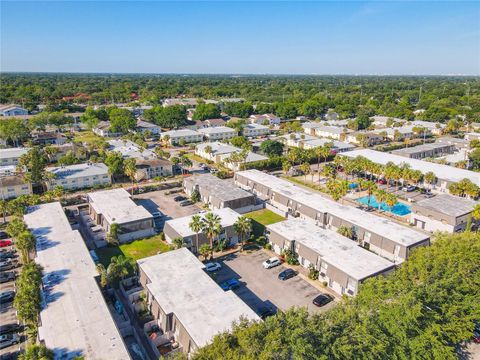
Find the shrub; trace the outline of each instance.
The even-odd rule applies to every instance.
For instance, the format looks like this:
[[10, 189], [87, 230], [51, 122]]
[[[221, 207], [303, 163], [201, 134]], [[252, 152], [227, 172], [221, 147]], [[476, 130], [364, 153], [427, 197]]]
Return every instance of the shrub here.
[[308, 268], [309, 270], [309, 272], [308, 277], [313, 280], [317, 280], [319, 277], [319, 272], [315, 267], [313, 264], [310, 264]]

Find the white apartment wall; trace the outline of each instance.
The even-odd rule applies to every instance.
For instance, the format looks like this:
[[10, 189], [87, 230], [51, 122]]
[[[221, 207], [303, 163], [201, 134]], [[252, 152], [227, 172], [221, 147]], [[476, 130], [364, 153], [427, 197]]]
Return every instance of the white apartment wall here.
[[22, 195], [28, 195], [32, 194], [32, 191], [31, 184], [26, 183], [20, 185], [0, 187], [0, 199], [11, 199], [16, 198]]
[[97, 185], [106, 185], [111, 183], [111, 177], [107, 174], [102, 175], [98, 175], [92, 176], [80, 177], [73, 179], [51, 179], [47, 184], [47, 189], [52, 189], [57, 186], [61, 186], [65, 189], [78, 189], [91, 187]]
[[[454, 226], [442, 222], [426, 216], [420, 214], [416, 214], [412, 212], [410, 219], [410, 223], [414, 225], [420, 229], [422, 229], [421, 225], [418, 221], [422, 221], [425, 225], [424, 230], [432, 232], [439, 231], [443, 231], [451, 233], [455, 232], [454, 231]], [[417, 220], [417, 225], [416, 223]]]

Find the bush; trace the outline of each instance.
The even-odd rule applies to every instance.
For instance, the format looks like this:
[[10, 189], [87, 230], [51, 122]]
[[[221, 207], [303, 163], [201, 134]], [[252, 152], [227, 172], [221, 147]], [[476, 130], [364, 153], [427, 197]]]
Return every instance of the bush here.
[[272, 246], [271, 243], [266, 243], [268, 244], [265, 244], [264, 248], [267, 250], [272, 250]]
[[285, 261], [290, 265], [298, 265], [299, 263], [297, 254], [293, 252], [290, 250], [284, 250], [282, 254], [285, 258]]
[[309, 272], [308, 277], [313, 280], [317, 280], [319, 277], [319, 272], [315, 267], [313, 264], [310, 264], [308, 268], [309, 270]]

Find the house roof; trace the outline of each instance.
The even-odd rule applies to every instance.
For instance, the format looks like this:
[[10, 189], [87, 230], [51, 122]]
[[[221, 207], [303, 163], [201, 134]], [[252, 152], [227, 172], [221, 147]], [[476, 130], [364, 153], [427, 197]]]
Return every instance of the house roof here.
[[413, 206], [427, 209], [444, 214], [449, 216], [456, 217], [462, 216], [470, 213], [477, 204], [477, 202], [469, 199], [459, 197], [446, 194], [440, 194], [430, 198], [421, 200], [415, 203]]
[[26, 184], [26, 182], [23, 177], [24, 176], [18, 175], [9, 175], [11, 176], [6, 176], [0, 177], [0, 187], [8, 187], [21, 185]]
[[0, 159], [15, 158], [19, 158], [30, 150], [30, 148], [23, 148], [17, 147], [19, 148], [10, 148], [0, 149]]
[[304, 220], [296, 219], [291, 219], [266, 226], [268, 230], [273, 231], [290, 241], [293, 240], [303, 245], [316, 252], [324, 261], [340, 270], [356, 280], [361, 280], [383, 272], [393, 268], [395, 265], [391, 262], [367, 250], [360, 247], [358, 243], [343, 236], [333, 231], [321, 228]]
[[146, 285], [149, 290], [164, 312], [168, 314], [173, 313], [194, 341], [199, 348], [210, 343], [215, 335], [225, 331], [231, 331], [233, 323], [243, 317], [250, 320], [259, 320], [258, 316], [232, 291], [223, 291], [204, 270], [204, 266], [186, 247], [176, 250], [138, 260], [139, 267], [144, 272], [151, 282]]
[[74, 179], [93, 176], [99, 176], [108, 175], [108, 168], [105, 164], [101, 163], [83, 163], [74, 165], [55, 167], [47, 168], [46, 170], [51, 173], [54, 174], [56, 179]]
[[[24, 217], [25, 223], [32, 232], [36, 239], [36, 255], [35, 262], [42, 266], [44, 275], [42, 281], [46, 286], [49, 276], [56, 276], [59, 280], [55, 282], [49, 296], [45, 298], [45, 305], [40, 312], [41, 324], [39, 328], [39, 336], [48, 348], [53, 349], [56, 358], [81, 356], [93, 359], [130, 359], [129, 353], [115, 324], [95, 278], [98, 273], [83, 239], [79, 232], [72, 229], [59, 202], [54, 202], [30, 207]], [[48, 286], [52, 286], [52, 281]]]

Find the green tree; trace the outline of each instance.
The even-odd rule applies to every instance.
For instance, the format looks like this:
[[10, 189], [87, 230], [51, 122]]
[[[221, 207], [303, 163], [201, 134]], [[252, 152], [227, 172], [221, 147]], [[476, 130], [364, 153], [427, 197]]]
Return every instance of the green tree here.
[[208, 256], [213, 250], [210, 246], [211, 245], [204, 243], [206, 244], [202, 244], [199, 249], [199, 253], [203, 256], [204, 260], [206, 260]]
[[177, 237], [172, 240], [172, 245], [173, 245], [175, 249], [179, 249], [185, 246], [185, 243], [183, 238], [181, 237]]
[[201, 200], [199, 191], [196, 188], [192, 193], [190, 198], [193, 203], [196, 203], [200, 201]]
[[273, 140], [266, 140], [261, 143], [260, 148], [264, 154], [265, 153], [268, 157], [281, 156], [283, 153], [283, 145], [281, 142]]
[[45, 346], [43, 345], [33, 344], [28, 346], [27, 346], [24, 352], [19, 355], [18, 359], [21, 360], [52, 360], [54, 359], [54, 355], [53, 351], [49, 349]]
[[122, 255], [120, 255], [115, 257], [115, 256], [111, 258], [110, 263], [107, 268], [107, 275], [108, 283], [116, 289], [119, 285], [120, 281], [126, 278], [129, 274], [133, 272], [133, 268], [131, 262], [131, 260]]
[[236, 221], [233, 226], [235, 231], [238, 235], [241, 246], [241, 251], [243, 251], [244, 247], [244, 243], [247, 237], [252, 231], [252, 224], [251, 219], [244, 216], [240, 216]]
[[45, 170], [46, 166], [48, 162], [44, 151], [37, 146], [34, 146], [25, 154], [20, 157], [17, 167], [21, 170], [24, 166], [28, 171], [24, 178], [30, 182], [35, 184], [39, 184], [48, 178], [48, 176]]
[[113, 223], [110, 225], [110, 229], [108, 235], [107, 233], [107, 238], [108, 242], [114, 245], [118, 245], [119, 241], [119, 235], [120, 227], [117, 223]]
[[130, 130], [134, 130], [136, 126], [136, 120], [132, 113], [128, 110], [114, 107], [108, 110], [108, 114], [110, 122], [110, 131], [114, 133], [120, 133], [127, 134]]
[[27, 230], [23, 231], [15, 237], [15, 244], [18, 249], [21, 252], [22, 256], [22, 263], [26, 263], [30, 262], [30, 253], [35, 250], [36, 244], [35, 238], [31, 232]]
[[348, 227], [344, 225], [342, 225], [337, 229], [337, 233], [341, 235], [350, 239], [353, 239], [353, 231], [351, 227]]
[[115, 179], [115, 175], [119, 175], [123, 173], [124, 167], [124, 161], [123, 157], [121, 153], [112, 151], [113, 152], [108, 152], [106, 157], [105, 160], [105, 164], [107, 165], [109, 173], [111, 176], [113, 182]]
[[133, 196], [133, 189], [136, 178], [137, 169], [136, 168], [136, 160], [133, 158], [128, 158], [124, 160], [123, 169], [124, 174], [130, 179], [132, 183], [132, 187], [131, 192]]
[[202, 228], [203, 232], [206, 236], [209, 241], [209, 246], [211, 250], [211, 258], [213, 258], [213, 251], [214, 239], [221, 233], [223, 229], [221, 225], [221, 218], [217, 215], [209, 211], [202, 219]]
[[211, 104], [202, 103], [198, 104], [192, 117], [193, 120], [202, 120], [218, 118], [221, 116], [220, 111], [216, 104], [212, 104]]

